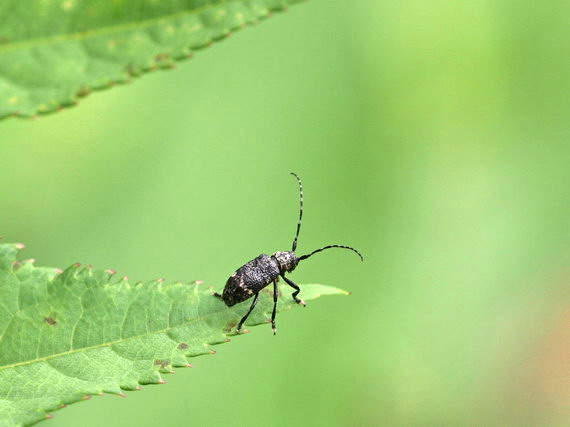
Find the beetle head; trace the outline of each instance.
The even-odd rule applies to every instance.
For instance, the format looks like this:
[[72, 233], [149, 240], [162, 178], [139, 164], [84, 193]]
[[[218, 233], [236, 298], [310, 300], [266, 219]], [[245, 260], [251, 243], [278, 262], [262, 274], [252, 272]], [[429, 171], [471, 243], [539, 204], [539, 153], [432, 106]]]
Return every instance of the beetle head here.
[[298, 263], [298, 258], [294, 252], [285, 252], [279, 251], [272, 255], [278, 260], [279, 268], [281, 273], [289, 272], [293, 271], [296, 267]]

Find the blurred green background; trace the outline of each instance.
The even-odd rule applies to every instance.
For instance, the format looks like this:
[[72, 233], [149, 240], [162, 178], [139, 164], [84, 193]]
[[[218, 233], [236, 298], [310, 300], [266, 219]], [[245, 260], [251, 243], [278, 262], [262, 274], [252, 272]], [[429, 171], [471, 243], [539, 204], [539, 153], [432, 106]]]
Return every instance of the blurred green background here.
[[353, 291], [350, 297], [330, 297], [278, 317], [279, 334], [274, 338], [268, 325], [218, 348], [218, 355], [193, 359], [194, 369], [179, 369], [163, 386], [149, 386], [122, 399], [114, 396], [97, 397], [55, 413], [52, 426], [157, 425], [216, 425], [239, 426], [340, 425], [567, 425], [570, 415], [570, 126], [569, 2], [565, 1], [367, 1], [351, 2], [311, 0], [198, 54], [172, 71], [153, 73], [132, 84], [92, 95], [78, 107], [31, 121], [10, 119], [0, 123], [2, 201], [0, 219], [3, 240], [26, 242], [25, 256], [37, 258], [37, 265], [64, 267], [76, 261], [115, 270], [134, 279], [201, 280], [220, 289], [231, 271], [260, 253], [290, 248], [297, 216], [297, 187], [289, 172], [297, 171], [304, 180], [306, 209], [300, 243], [300, 253], [330, 243], [353, 244], [367, 256], [363, 265], [351, 254], [333, 250], [310, 260], [291, 276], [297, 283], [323, 283]]

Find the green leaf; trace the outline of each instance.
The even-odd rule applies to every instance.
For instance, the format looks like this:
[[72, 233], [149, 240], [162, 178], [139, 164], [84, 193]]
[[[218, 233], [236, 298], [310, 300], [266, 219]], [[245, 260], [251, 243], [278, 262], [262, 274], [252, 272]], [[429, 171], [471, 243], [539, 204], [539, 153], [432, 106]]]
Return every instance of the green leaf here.
[[77, 103], [78, 98], [98, 89], [107, 88], [117, 83], [126, 83], [143, 73], [160, 68], [172, 67], [175, 61], [190, 57], [194, 50], [205, 47], [237, 30], [268, 16], [273, 11], [283, 10], [300, 0], [175, 0], [167, 1], [145, 0], [94, 0], [90, 1], [70, 0], [2, 0], [0, 7], [0, 118], [12, 115], [33, 116], [39, 113], [48, 113]]
[[[235, 325], [248, 309], [250, 300], [230, 308], [212, 294], [212, 289], [197, 284], [167, 283], [161, 280], [131, 285], [127, 278], [113, 281], [114, 270], [99, 271], [74, 265], [65, 270], [35, 267], [32, 260], [16, 261], [17, 252], [24, 246], [17, 244], [0, 244], [0, 382], [0, 425], [16, 425], [29, 424], [48, 418], [48, 412], [95, 394], [108, 393], [122, 394], [122, 390], [135, 390], [142, 384], [155, 384], [163, 382], [160, 373], [171, 372], [173, 368], [189, 366], [188, 358], [213, 352], [210, 346], [229, 341], [228, 336], [235, 335]], [[246, 324], [254, 325], [268, 322], [272, 308], [272, 292], [267, 288], [261, 293], [258, 304]], [[343, 290], [321, 285], [303, 285], [301, 297], [307, 301], [323, 295], [346, 294]], [[290, 287], [280, 287], [279, 312], [298, 305], [292, 300]]]

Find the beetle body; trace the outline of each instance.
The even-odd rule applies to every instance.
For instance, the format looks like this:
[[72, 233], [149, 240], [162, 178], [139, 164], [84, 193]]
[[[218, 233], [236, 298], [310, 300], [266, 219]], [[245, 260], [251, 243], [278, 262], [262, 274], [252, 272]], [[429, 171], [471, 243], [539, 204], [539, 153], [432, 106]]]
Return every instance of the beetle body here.
[[279, 279], [280, 274], [291, 271], [296, 267], [298, 260], [294, 252], [277, 252], [272, 255], [262, 254], [248, 262], [233, 273], [227, 281], [223, 291], [222, 298], [227, 306], [232, 306], [238, 303], [249, 299], [271, 283]]
[[283, 278], [285, 282], [295, 290], [291, 295], [298, 304], [305, 305], [304, 301], [297, 297], [301, 289], [293, 282], [284, 275], [294, 270], [300, 261], [304, 260], [317, 253], [330, 248], [339, 248], [348, 249], [358, 254], [363, 261], [362, 255], [354, 248], [342, 245], [329, 245], [315, 250], [308, 254], [297, 257], [295, 251], [299, 234], [303, 212], [303, 193], [301, 181], [298, 175], [291, 173], [297, 178], [300, 192], [300, 212], [296, 232], [291, 251], [278, 251], [271, 255], [263, 254], [248, 262], [238, 269], [228, 278], [222, 294], [214, 293], [216, 297], [221, 298], [227, 306], [232, 306], [253, 297], [253, 301], [249, 309], [237, 325], [237, 332], [239, 333], [244, 323], [255, 307], [261, 290], [273, 282], [273, 299], [274, 303], [271, 320], [273, 332], [276, 333], [275, 321], [278, 293], [277, 283], [279, 278]]

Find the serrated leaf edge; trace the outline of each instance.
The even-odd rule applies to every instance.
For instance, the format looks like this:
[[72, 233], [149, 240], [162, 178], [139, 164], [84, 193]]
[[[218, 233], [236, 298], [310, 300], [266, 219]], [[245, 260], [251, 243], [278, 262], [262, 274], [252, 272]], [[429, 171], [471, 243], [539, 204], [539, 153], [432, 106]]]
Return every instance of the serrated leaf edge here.
[[[106, 347], [133, 339], [155, 334], [166, 333], [170, 328], [150, 332], [147, 334], [143, 334], [94, 346], [86, 347], [45, 357], [9, 365], [0, 366], [0, 370], [36, 363], [79, 352], [94, 349]], [[24, 263], [28, 265], [32, 268], [37, 268], [49, 270], [56, 274], [48, 281], [52, 281], [63, 274], [69, 274], [70, 272], [74, 275], [86, 271], [90, 276], [92, 273], [92, 266], [83, 267], [78, 263], [73, 264], [65, 270], [54, 268], [33, 266], [34, 259], [22, 261], [13, 261], [12, 266], [13, 270], [17, 263]], [[39, 410], [45, 417], [27, 425], [32, 425], [54, 417], [53, 412], [63, 409], [69, 404], [76, 403], [81, 401], [90, 399], [93, 395], [116, 394], [122, 397], [126, 397], [125, 393], [99, 392], [100, 393], [87, 394], [74, 400], [73, 399], [52, 408], [43, 408]], [[160, 369], [156, 371], [158, 378], [157, 383], [141, 383], [137, 380], [138, 385], [133, 389], [120, 388], [124, 391], [136, 391], [141, 390], [143, 386], [147, 385], [166, 384], [166, 381], [162, 378], [161, 374], [170, 374], [175, 372], [174, 366], [169, 365], [167, 369]], [[193, 319], [178, 326], [193, 324], [196, 321], [201, 321], [222, 312], [222, 309], [208, 315]], [[12, 246], [17, 255], [25, 248], [25, 244], [17, 243], [15, 244], [2, 244], [2, 246]], [[111, 286], [123, 283], [131, 288], [127, 275], [123, 277], [114, 283], [109, 283], [104, 286]], [[222, 341], [208, 342], [204, 343], [205, 346], [213, 346], [227, 343], [231, 341], [228, 337]], [[348, 295], [351, 293], [338, 288], [328, 287], [339, 292], [328, 294], [330, 295]], [[246, 329], [243, 333], [227, 333], [223, 332], [226, 337], [233, 336], [246, 335], [250, 331]], [[289, 305], [280, 309], [279, 312], [289, 311], [298, 305]], [[165, 287], [184, 285], [180, 282], [172, 282], [165, 285]], [[327, 294], [316, 293], [310, 299], [315, 299]], [[115, 270], [107, 269], [105, 272], [111, 276], [115, 274]], [[197, 287], [204, 282], [200, 281], [190, 282]], [[185, 366], [176, 366], [176, 368], [188, 368], [193, 366], [189, 363]], [[210, 349], [205, 354], [216, 354], [216, 350]], [[253, 326], [264, 324], [267, 322], [261, 322], [248, 325]], [[161, 286], [165, 279], [157, 279]], [[135, 286], [143, 285], [143, 282], [137, 282]], [[199, 356], [197, 355], [189, 356], [185, 355], [186, 358]], [[214, 290], [211, 286], [207, 288]], [[227, 309], [224, 305], [223, 311]], [[145, 283], [152, 283], [152, 280]], [[268, 315], [264, 310], [263, 314]]]
[[[257, 21], [250, 23], [244, 23], [240, 26], [229, 28], [227, 33], [219, 38], [214, 38], [204, 46], [196, 47], [189, 47], [191, 53], [185, 56], [169, 57], [175, 62], [165, 65], [161, 65], [161, 61], [156, 59], [165, 55], [164, 51], [157, 54], [149, 67], [143, 68], [136, 74], [130, 74], [131, 80], [110, 79], [105, 85], [89, 86], [84, 86], [77, 91], [71, 101], [59, 102], [48, 110], [44, 110], [38, 105], [35, 110], [35, 114], [19, 113], [10, 113], [0, 116], [0, 120], [11, 117], [28, 119], [32, 120], [39, 116], [49, 115], [78, 105], [80, 100], [95, 92], [106, 90], [118, 85], [125, 85], [132, 83], [134, 79], [158, 70], [173, 68], [176, 63], [192, 58], [194, 51], [201, 50], [229, 37], [240, 30], [255, 25], [259, 22], [271, 17], [273, 12], [283, 12], [288, 9], [286, 5], [279, 5], [268, 8], [268, 14], [259, 16]], [[137, 22], [137, 24], [144, 23], [144, 25], [124, 24], [102, 29], [87, 31], [90, 37], [98, 36], [132, 28], [145, 28], [161, 21], [183, 16], [189, 16], [202, 13], [233, 1], [234, 0], [221, 0], [220, 3], [206, 5], [190, 11], [183, 11], [173, 14]], [[79, 32], [70, 36], [62, 35], [47, 37], [44, 46], [52, 41], [56, 42], [87, 39], [89, 37], [82, 37], [83, 33]], [[0, 49], [0, 53], [7, 52], [26, 46], [31, 41], [24, 41]], [[291, 0], [291, 3], [301, 2], [306, 0]]]

